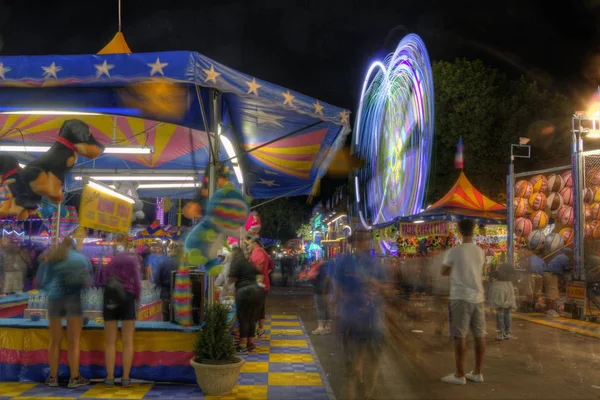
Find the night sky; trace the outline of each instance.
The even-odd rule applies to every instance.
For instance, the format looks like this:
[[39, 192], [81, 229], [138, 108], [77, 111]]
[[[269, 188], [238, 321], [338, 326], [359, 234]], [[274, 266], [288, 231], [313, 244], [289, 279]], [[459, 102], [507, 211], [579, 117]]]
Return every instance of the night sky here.
[[[189, 50], [196, 51], [243, 72], [317, 98], [323, 101], [355, 111], [364, 74], [371, 61], [381, 58], [393, 50], [401, 37], [410, 32], [420, 34], [429, 49], [431, 60], [451, 60], [457, 57], [479, 58], [513, 76], [524, 74], [536, 79], [545, 87], [558, 90], [575, 99], [581, 98], [600, 82], [599, 34], [600, 24], [600, 0], [550, 2], [546, 1], [512, 0], [500, 2], [428, 0], [360, 1], [356, 0], [312, 1], [270, 0], [253, 1], [123, 0], [123, 32], [133, 52], [172, 50]], [[27, 0], [0, 0], [0, 52], [6, 55], [72, 54], [95, 53], [111, 40], [117, 29], [117, 0], [105, 0], [92, 2], [65, 0], [50, 2]]]

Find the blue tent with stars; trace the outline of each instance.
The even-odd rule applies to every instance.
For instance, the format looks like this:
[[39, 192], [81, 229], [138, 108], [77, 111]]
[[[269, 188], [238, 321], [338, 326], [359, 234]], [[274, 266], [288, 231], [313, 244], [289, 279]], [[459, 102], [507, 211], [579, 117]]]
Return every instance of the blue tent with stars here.
[[[113, 54], [22, 56], [0, 56], [0, 137], [3, 145], [50, 145], [56, 139], [60, 125], [68, 118], [80, 118], [89, 124], [95, 137], [107, 146], [151, 146], [153, 154], [105, 154], [95, 160], [79, 159], [67, 181], [68, 189], [76, 189], [82, 182], [73, 178], [84, 175], [101, 175], [157, 173], [157, 178], [138, 194], [142, 197], [192, 197], [196, 190], [187, 185], [159, 181], [161, 174], [188, 175], [201, 180], [212, 149], [218, 149], [218, 160], [233, 166], [231, 180], [243, 185], [252, 198], [265, 198], [311, 194], [349, 133], [349, 111], [237, 71], [195, 52], [181, 51], [128, 54], [127, 49]], [[20, 151], [15, 153], [24, 164], [41, 153]]]

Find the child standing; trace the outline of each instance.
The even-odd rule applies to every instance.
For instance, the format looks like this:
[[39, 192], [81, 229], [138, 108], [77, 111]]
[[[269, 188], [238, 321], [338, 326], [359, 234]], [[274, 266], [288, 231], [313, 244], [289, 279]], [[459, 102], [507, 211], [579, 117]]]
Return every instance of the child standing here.
[[492, 279], [494, 279], [489, 290], [489, 300], [490, 306], [495, 312], [498, 332], [496, 338], [498, 341], [511, 339], [511, 309], [516, 309], [516, 301], [513, 283], [516, 278], [516, 272], [512, 264], [503, 263], [499, 266]]

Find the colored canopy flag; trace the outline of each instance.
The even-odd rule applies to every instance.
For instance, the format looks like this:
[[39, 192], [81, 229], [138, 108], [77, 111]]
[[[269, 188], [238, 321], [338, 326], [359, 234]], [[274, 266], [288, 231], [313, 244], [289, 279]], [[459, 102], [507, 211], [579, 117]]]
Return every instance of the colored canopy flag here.
[[[220, 161], [230, 163], [237, 156], [244, 183], [253, 198], [266, 198], [284, 195], [311, 195], [350, 131], [348, 111], [296, 92], [239, 72], [198, 53], [184, 51], [124, 54], [103, 54], [131, 52], [121, 33], [97, 55], [33, 56], [0, 56], [0, 137], [3, 145], [50, 144], [55, 141], [61, 123], [73, 112], [91, 126], [92, 132], [104, 145], [133, 146], [152, 146], [154, 154], [106, 154], [93, 161], [81, 157], [66, 180], [67, 191], [81, 187], [81, 181], [72, 180], [72, 176], [93, 170], [104, 173], [146, 173], [150, 170], [203, 176], [209, 153], [207, 129], [217, 129], [233, 146], [227, 146], [222, 138], [219, 150]], [[144, 85], [154, 90], [174, 86], [173, 94], [184, 106], [180, 113], [160, 113], [160, 107], [147, 106], [153, 96], [147, 96], [138, 102], [130, 102], [132, 94]], [[196, 192], [194, 188], [169, 188], [138, 189], [140, 197], [192, 198]], [[41, 153], [15, 153], [21, 162], [27, 163]], [[230, 179], [239, 184], [235, 174]]]
[[142, 238], [148, 238], [152, 237], [157, 238], [170, 238], [171, 234], [167, 232], [167, 229], [161, 225], [158, 221], [154, 220], [152, 224], [150, 224], [147, 228], [137, 232], [136, 236]]
[[474, 187], [462, 171], [454, 186], [441, 199], [419, 214], [407, 217], [397, 219], [403, 222], [420, 221], [457, 221], [461, 219], [468, 218], [474, 219], [476, 223], [486, 224], [505, 223], [507, 211], [505, 207], [497, 203], [485, 196], [478, 190]]
[[455, 157], [455, 168], [457, 169], [461, 169], [461, 171], [464, 167], [464, 164], [463, 147], [462, 137], [460, 137], [457, 146], [457, 151]]

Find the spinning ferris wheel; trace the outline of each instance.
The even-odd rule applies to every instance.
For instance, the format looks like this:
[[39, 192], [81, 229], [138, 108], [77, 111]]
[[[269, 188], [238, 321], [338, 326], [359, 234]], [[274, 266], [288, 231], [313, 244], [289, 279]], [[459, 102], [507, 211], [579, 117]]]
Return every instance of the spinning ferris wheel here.
[[362, 223], [366, 228], [392, 221], [395, 217], [417, 214], [422, 208], [427, 185], [434, 134], [434, 95], [432, 75], [429, 57], [425, 45], [419, 36], [411, 34], [403, 38], [394, 53], [370, 66], [363, 84], [358, 112], [355, 124], [353, 143], [354, 152], [367, 163], [355, 176], [355, 189]]

